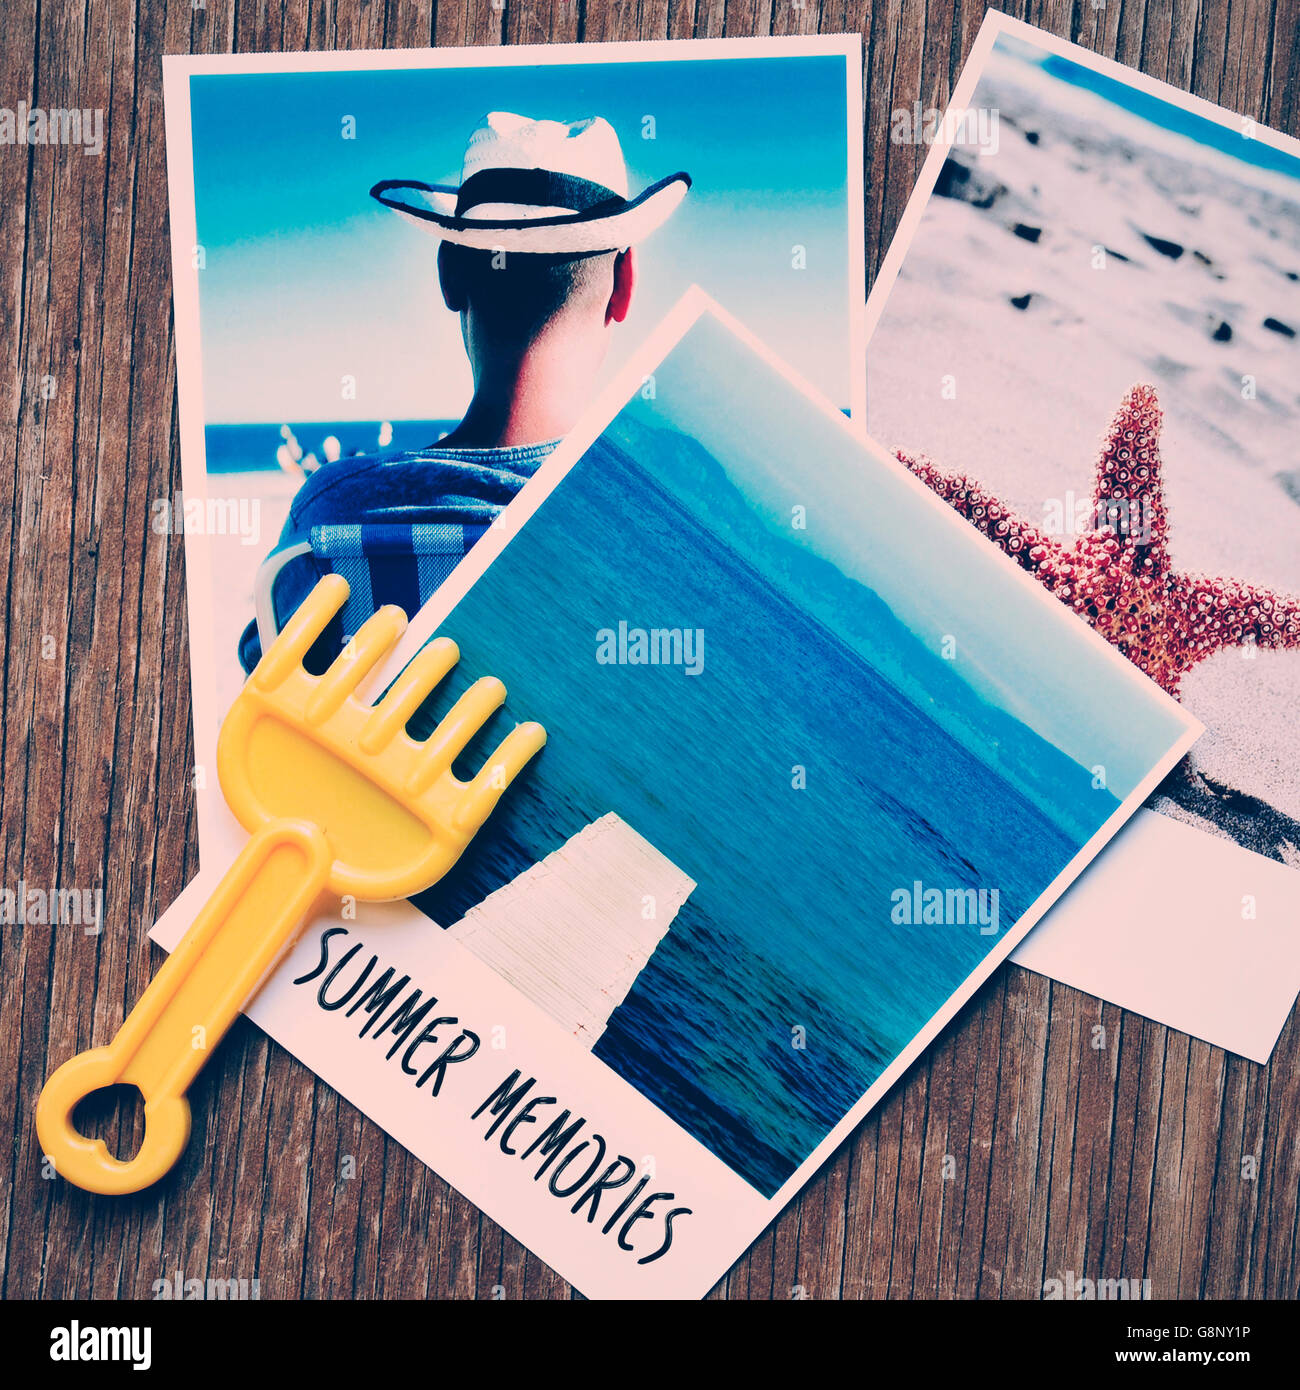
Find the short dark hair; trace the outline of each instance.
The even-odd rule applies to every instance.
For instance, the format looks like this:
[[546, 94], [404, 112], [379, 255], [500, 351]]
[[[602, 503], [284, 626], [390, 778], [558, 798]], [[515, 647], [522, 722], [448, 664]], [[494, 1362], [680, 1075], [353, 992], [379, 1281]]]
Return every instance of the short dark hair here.
[[531, 337], [556, 315], [574, 294], [584, 289], [616, 255], [615, 251], [564, 255], [489, 251], [444, 242], [439, 251], [444, 275], [455, 283], [466, 304], [496, 331], [518, 337]]

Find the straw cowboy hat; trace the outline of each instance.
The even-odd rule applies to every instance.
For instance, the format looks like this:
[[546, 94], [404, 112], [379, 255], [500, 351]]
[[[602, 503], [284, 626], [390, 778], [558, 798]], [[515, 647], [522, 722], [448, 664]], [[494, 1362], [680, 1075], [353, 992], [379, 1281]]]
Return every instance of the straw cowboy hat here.
[[472, 248], [536, 254], [579, 254], [621, 249], [641, 240], [665, 221], [681, 202], [692, 181], [686, 172], [675, 172], [629, 199], [627, 174], [619, 139], [608, 121], [598, 117], [572, 122], [534, 120], [508, 112], [491, 112], [469, 138], [459, 187], [385, 179], [370, 189], [371, 196], [437, 238]]

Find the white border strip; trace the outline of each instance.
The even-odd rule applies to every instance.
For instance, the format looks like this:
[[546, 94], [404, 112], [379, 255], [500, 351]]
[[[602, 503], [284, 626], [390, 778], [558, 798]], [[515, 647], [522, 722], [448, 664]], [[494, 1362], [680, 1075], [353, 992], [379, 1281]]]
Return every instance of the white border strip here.
[[762, 58], [820, 54], [857, 56], [861, 68], [861, 35], [855, 32], [811, 35], [642, 40], [394, 49], [367, 49], [263, 53], [166, 55], [163, 59], [165, 77], [171, 70], [189, 75], [279, 72], [319, 72], [601, 64], [614, 62], [715, 60], [725, 58]]

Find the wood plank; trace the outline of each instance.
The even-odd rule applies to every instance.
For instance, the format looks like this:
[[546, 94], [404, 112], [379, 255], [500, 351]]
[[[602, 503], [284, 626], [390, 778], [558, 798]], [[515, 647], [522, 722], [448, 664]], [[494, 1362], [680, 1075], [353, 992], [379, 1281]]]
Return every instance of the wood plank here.
[[[159, 964], [143, 933], [196, 870], [182, 539], [150, 530], [151, 503], [179, 489], [160, 63], [162, 53], [424, 46], [848, 31], [864, 34], [865, 246], [873, 275], [899, 221], [925, 150], [889, 142], [891, 111], [946, 102], [984, 14], [983, 0], [508, 0], [388, 0], [357, 5], [118, 0], [93, 6], [25, 1], [0, 8], [0, 88], [10, 100], [104, 108], [106, 147], [99, 159], [59, 148], [0, 151], [0, 205], [7, 254], [0, 284], [0, 349], [9, 429], [0, 432], [0, 554], [5, 620], [0, 725], [0, 881], [103, 890], [103, 934], [34, 925], [0, 934], [0, 1085], [10, 1122], [0, 1209], [4, 1296], [145, 1296], [162, 1277], [255, 1279], [266, 1297], [567, 1298], [572, 1291], [551, 1271], [247, 1022], [235, 1028], [194, 1092], [195, 1134], [181, 1167], [152, 1193], [106, 1203], [44, 1178], [30, 1123], [36, 1095], [53, 1064], [112, 1032]], [[1300, 1277], [1300, 1025], [1288, 1024], [1270, 1067], [1258, 1067], [1016, 968], [1004, 967], [713, 1293], [725, 1298], [1040, 1297], [1049, 1277], [1149, 1278], [1156, 1296], [1293, 1297]], [[1300, 134], [1300, 0], [1220, 5], [1024, 0], [1009, 11], [1293, 134]], [[109, 1139], [128, 1143], [136, 1120], [104, 1114]]]

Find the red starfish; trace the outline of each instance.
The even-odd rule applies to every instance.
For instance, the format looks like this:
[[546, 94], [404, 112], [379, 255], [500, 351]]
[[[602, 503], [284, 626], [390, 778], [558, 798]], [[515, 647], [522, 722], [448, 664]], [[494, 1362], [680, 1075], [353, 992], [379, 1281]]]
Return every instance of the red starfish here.
[[1093, 496], [1093, 526], [1068, 546], [1019, 517], [972, 479], [939, 471], [930, 461], [897, 451], [896, 456], [928, 486], [1116, 646], [1122, 654], [1176, 697], [1183, 674], [1198, 662], [1224, 648], [1252, 643], [1273, 648], [1300, 648], [1300, 599], [1232, 579], [1174, 572], [1168, 553], [1168, 522], [1161, 488], [1159, 441], [1162, 417], [1154, 388], [1141, 384], [1131, 387], [1112, 422], [1099, 459]]

